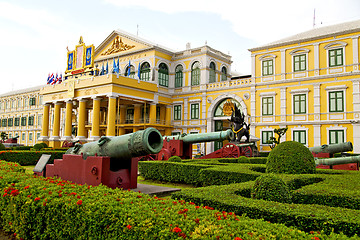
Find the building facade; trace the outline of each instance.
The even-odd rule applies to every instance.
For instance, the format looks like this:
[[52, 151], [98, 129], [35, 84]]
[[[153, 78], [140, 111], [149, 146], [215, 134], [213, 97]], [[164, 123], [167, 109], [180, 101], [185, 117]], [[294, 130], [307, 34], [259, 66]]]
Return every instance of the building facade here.
[[8, 134], [8, 138], [18, 137], [18, 143], [26, 145], [34, 145], [39, 139], [41, 135], [41, 130], [43, 110], [42, 105], [42, 97], [40, 94], [40, 86], [31, 88], [15, 91], [0, 95], [0, 132], [4, 132]]
[[[299, 141], [307, 147], [349, 141], [354, 143], [354, 152], [360, 152], [360, 127], [359, 52], [360, 20], [337, 25], [315, 29], [269, 44], [251, 49], [252, 69], [252, 76], [240, 76], [231, 74], [232, 57], [206, 45], [196, 48], [191, 48], [189, 43], [184, 51], [174, 51], [121, 31], [114, 31], [97, 47], [87, 46], [80, 40], [74, 51], [69, 51], [65, 80], [60, 84], [42, 86], [36, 93], [42, 99], [41, 112], [36, 112], [42, 122], [40, 137], [34, 139], [46, 142], [51, 146], [58, 146], [65, 140], [95, 141], [104, 135], [116, 136], [155, 126], [163, 135], [201, 133], [229, 129], [229, 106], [236, 105], [245, 113], [246, 119], [250, 124], [250, 134], [261, 139], [257, 143], [260, 151], [270, 151], [268, 139], [275, 134], [273, 129], [287, 127], [288, 131], [282, 139]], [[195, 143], [195, 152], [209, 153], [219, 148], [225, 143]], [[8, 119], [15, 115], [7, 115], [8, 107], [0, 112], [0, 119]], [[9, 93], [0, 97], [0, 102], [11, 102]], [[15, 134], [7, 125], [0, 130]], [[19, 109], [20, 113], [26, 115], [25, 109]], [[38, 135], [41, 127], [32, 134]]]
[[273, 135], [274, 128], [289, 127], [284, 140], [294, 140], [302, 143], [309, 147], [349, 141], [353, 143], [355, 152], [360, 152], [360, 101], [359, 82], [360, 78], [359, 65], [359, 50], [360, 20], [326, 27], [318, 28], [256, 48], [250, 49], [252, 60], [252, 78], [255, 84], [251, 91], [251, 121], [254, 122], [252, 131], [261, 138], [260, 149], [267, 149], [266, 144], [267, 139]]

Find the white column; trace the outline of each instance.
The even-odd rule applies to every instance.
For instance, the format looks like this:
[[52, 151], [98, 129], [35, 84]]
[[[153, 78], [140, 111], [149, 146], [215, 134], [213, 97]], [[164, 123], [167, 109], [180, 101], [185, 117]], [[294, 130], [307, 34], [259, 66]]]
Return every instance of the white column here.
[[321, 118], [320, 112], [321, 114], [320, 109], [320, 84], [314, 84], [314, 120], [316, 121], [320, 121], [320, 116]]
[[314, 124], [313, 126], [314, 130], [314, 146], [310, 146], [308, 147], [321, 146], [321, 127], [320, 123], [319, 125], [315, 124], [317, 125]]
[[312, 46], [314, 46], [314, 72], [315, 70], [314, 75], [317, 76], [319, 75], [319, 70], [320, 72], [319, 67], [319, 43], [316, 43]]
[[282, 49], [281, 52], [281, 60], [280, 58], [281, 64], [281, 79], [285, 79], [286, 77], [286, 56], [285, 49]]
[[353, 63], [355, 66], [353, 67], [354, 71], [358, 72], [359, 70], [359, 51], [358, 40], [359, 36], [356, 36], [352, 38], [353, 44]]
[[[286, 87], [282, 87], [280, 90], [280, 108], [281, 122], [286, 122], [286, 93], [287, 89]], [[276, 106], [276, 102], [275, 100], [275, 104]]]

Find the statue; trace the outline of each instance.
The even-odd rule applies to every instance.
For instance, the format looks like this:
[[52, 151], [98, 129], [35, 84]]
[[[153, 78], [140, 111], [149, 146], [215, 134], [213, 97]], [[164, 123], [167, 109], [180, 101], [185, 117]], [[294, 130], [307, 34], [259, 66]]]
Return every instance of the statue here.
[[249, 143], [250, 137], [249, 130], [250, 124], [245, 123], [245, 116], [241, 111], [241, 110], [234, 105], [230, 120], [232, 126], [232, 130], [234, 134], [231, 140], [231, 141], [235, 141], [240, 142], [241, 138], [244, 136], [246, 137], [246, 141], [245, 142]]

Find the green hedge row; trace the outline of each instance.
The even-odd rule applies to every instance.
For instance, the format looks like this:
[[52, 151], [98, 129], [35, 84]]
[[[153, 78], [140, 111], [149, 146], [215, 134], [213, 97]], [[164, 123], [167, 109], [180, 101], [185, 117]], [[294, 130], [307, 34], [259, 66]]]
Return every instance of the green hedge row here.
[[271, 222], [282, 223], [288, 226], [293, 226], [305, 231], [320, 230], [326, 233], [337, 232], [342, 232], [349, 236], [360, 235], [360, 198], [359, 194], [360, 190], [360, 176], [359, 172], [341, 171], [333, 175], [319, 169], [318, 174], [296, 175], [279, 175], [293, 190], [293, 203], [289, 204], [253, 199], [250, 198], [250, 191], [254, 183], [253, 181], [222, 186], [212, 186], [200, 188], [183, 190], [172, 195], [173, 199], [180, 199], [210, 206], [219, 210], [232, 211], [238, 214], [244, 214], [252, 218], [260, 218]]
[[118, 189], [110, 189], [104, 186], [93, 187], [85, 185], [79, 185], [59, 179], [36, 177], [24, 173], [24, 169], [14, 163], [0, 161], [0, 222], [2, 229], [15, 235], [17, 239], [129, 239], [223, 239], [227, 240], [252, 239], [348, 239], [345, 235], [333, 233], [327, 236], [322, 233], [308, 233], [280, 224], [275, 224], [260, 220], [256, 220], [243, 216], [239, 216], [231, 212], [220, 212], [208, 206], [198, 206], [191, 202], [153, 197], [140, 193]]
[[145, 161], [139, 162], [139, 169], [140, 173], [145, 179], [149, 179], [172, 182], [178, 182], [191, 184], [198, 186], [221, 185], [255, 180], [259, 176], [260, 176], [262, 172], [254, 171], [260, 165], [248, 164], [227, 164], [221, 163], [217, 160], [193, 160], [189, 161], [176, 162], [158, 161]]
[[35, 165], [40, 158], [42, 154], [50, 154], [51, 156], [49, 163], [53, 163], [54, 158], [55, 159], [62, 159], [62, 155], [64, 154], [64, 151], [27, 151], [23, 150], [25, 151], [0, 151], [0, 160], [5, 160], [9, 162], [15, 162], [20, 164], [24, 166], [31, 165]]

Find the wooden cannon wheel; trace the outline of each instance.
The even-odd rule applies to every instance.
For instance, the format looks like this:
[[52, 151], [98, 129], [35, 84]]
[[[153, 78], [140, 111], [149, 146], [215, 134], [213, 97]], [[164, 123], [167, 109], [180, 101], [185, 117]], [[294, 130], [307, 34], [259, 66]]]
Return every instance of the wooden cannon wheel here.
[[242, 147], [240, 145], [240, 153], [242, 156], [251, 157], [253, 156], [253, 154], [252, 150], [250, 146], [246, 146]]
[[221, 156], [224, 158], [238, 158], [240, 155], [240, 151], [239, 147], [234, 144], [230, 143], [228, 143], [222, 148], [222, 152]]
[[143, 156], [139, 157], [138, 161], [139, 160], [140, 161], [152, 161], [156, 160], [156, 155], [152, 154], [150, 154]]

